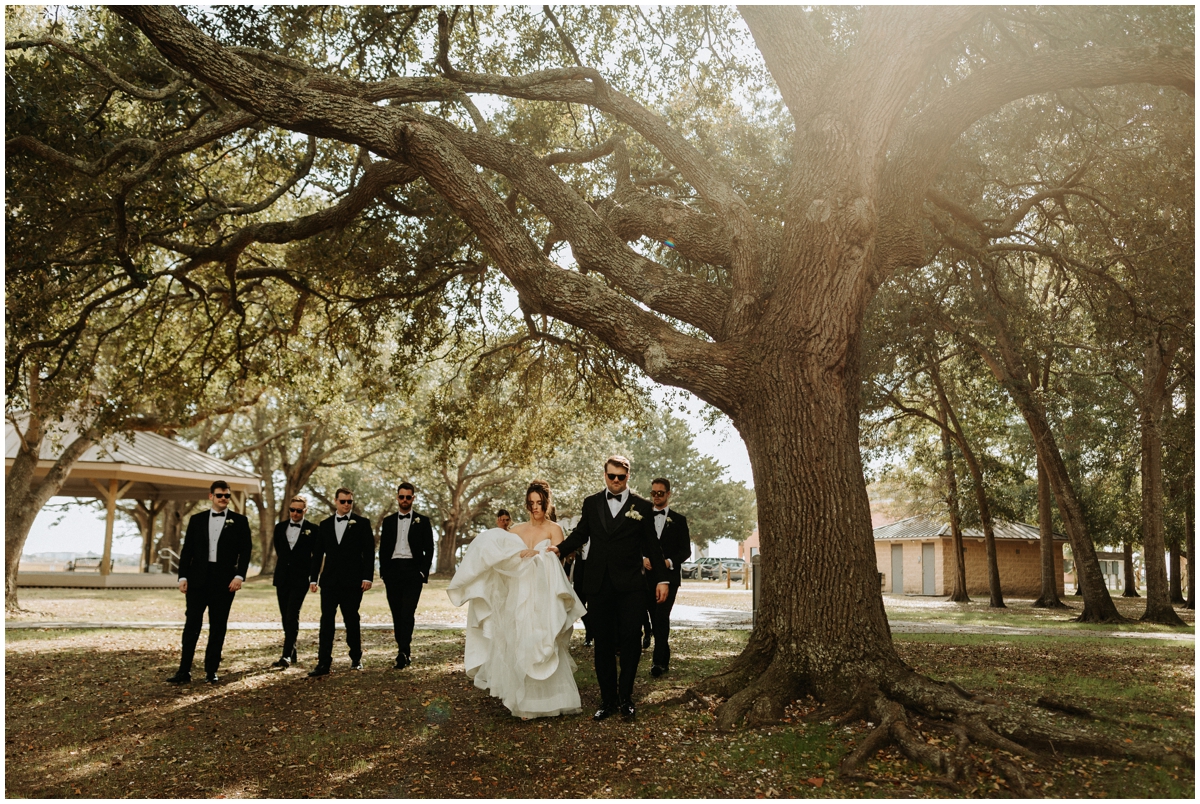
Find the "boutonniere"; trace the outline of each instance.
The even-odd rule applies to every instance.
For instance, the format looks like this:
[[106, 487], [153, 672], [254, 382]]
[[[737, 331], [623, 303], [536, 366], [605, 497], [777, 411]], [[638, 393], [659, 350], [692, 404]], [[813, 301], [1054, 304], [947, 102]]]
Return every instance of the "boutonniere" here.
[[632, 508], [624, 514], [628, 518], [634, 519], [636, 521], [641, 521], [643, 517], [636, 509]]
[[303, 534], [306, 535], [310, 535], [312, 529], [308, 528], [304, 528], [306, 529], [303, 529]]
[[420, 523], [421, 520], [419, 516], [417, 516], [413, 518], [413, 524]]
[[223, 527], [227, 527], [230, 525], [231, 521], [231, 517], [227, 515], [226, 518], [225, 525], [224, 523]]
[[665, 524], [672, 524], [673, 520], [671, 519], [669, 515], [668, 515], [665, 520]]

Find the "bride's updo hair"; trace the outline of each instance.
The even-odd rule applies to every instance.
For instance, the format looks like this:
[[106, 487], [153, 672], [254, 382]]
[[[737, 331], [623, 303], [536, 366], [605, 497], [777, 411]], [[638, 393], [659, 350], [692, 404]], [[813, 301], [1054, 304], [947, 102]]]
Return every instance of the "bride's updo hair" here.
[[525, 505], [526, 509], [532, 512], [532, 506], [529, 500], [530, 494], [537, 494], [541, 501], [543, 509], [548, 519], [555, 521], [550, 488], [545, 480], [535, 479], [531, 481], [525, 495]]

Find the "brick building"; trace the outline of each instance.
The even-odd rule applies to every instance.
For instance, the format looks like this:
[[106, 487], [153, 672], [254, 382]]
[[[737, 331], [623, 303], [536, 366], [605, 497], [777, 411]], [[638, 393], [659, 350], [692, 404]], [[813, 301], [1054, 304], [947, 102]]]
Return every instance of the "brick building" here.
[[[930, 595], [948, 595], [953, 584], [952, 542], [949, 523], [941, 518], [922, 515], [874, 528], [876, 558], [885, 594]], [[1037, 526], [997, 520], [994, 525], [998, 564], [1002, 593], [1007, 596], [1037, 598], [1041, 590], [1040, 536]], [[986, 551], [982, 530], [978, 528], [965, 528], [963, 537], [967, 590], [970, 595], [985, 595], [989, 593]], [[1067, 541], [1065, 537], [1054, 534], [1054, 555], [1058, 592], [1064, 594], [1063, 546]]]

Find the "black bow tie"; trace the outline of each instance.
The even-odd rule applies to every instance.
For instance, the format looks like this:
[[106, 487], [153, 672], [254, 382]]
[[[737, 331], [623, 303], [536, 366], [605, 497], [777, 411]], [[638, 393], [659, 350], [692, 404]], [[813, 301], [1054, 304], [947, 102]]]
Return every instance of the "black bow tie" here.
[[404, 514], [398, 515], [398, 519], [408, 519], [411, 517], [411, 513], [409, 514]]
[[214, 512], [216, 511], [212, 512], [212, 516], [217, 517], [223, 517], [225, 516], [225, 512]]
[[336, 521], [339, 522], [344, 521], [349, 519], [349, 518], [348, 514], [347, 516], [340, 516], [336, 517]]
[[290, 528], [294, 528], [299, 529], [301, 526], [301, 524], [292, 522], [287, 526]]
[[620, 494], [614, 494], [610, 492], [606, 492], [606, 500], [620, 500], [622, 495]]
[[656, 516], [665, 515], [667, 510], [663, 509], [661, 510], [657, 510], [653, 511], [653, 515]]

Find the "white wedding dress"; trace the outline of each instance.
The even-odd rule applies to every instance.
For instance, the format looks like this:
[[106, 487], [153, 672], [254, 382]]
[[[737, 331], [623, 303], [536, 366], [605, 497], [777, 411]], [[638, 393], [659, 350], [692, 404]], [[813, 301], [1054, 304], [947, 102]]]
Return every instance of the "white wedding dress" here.
[[482, 533], [471, 542], [446, 592], [455, 606], [469, 603], [464, 662], [466, 673], [476, 686], [499, 698], [515, 717], [531, 718], [581, 712], [581, 700], [573, 675], [575, 664], [567, 651], [574, 623], [587, 611], [564, 574], [558, 556], [547, 552], [551, 540], [545, 540], [536, 545], [537, 555], [521, 560], [519, 553], [527, 547], [519, 536], [498, 527]]

